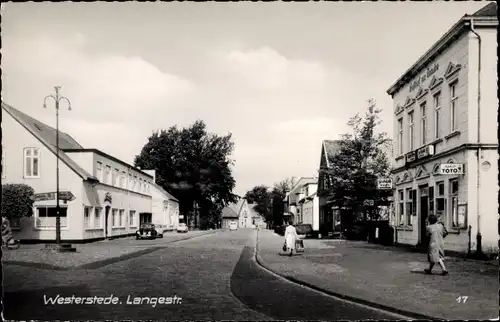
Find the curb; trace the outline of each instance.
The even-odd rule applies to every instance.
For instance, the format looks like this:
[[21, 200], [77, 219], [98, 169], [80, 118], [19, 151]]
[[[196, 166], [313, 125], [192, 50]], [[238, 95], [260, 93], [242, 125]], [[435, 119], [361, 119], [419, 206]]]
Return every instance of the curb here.
[[109, 258], [71, 267], [58, 266], [49, 264], [33, 262], [13, 261], [2, 261], [2, 263], [26, 267], [30, 267], [35, 268], [48, 270], [67, 271], [71, 270], [88, 269], [95, 269], [119, 262], [151, 253], [163, 249], [168, 248], [170, 244], [171, 244], [199, 237], [208, 235], [213, 234], [219, 230], [214, 230], [205, 233], [194, 236], [189, 236], [174, 240], [168, 243], [168, 245], [151, 247], [133, 252], [123, 255], [117, 257]]
[[335, 297], [351, 302], [382, 310], [385, 311], [396, 314], [401, 315], [418, 320], [444, 321], [444, 319], [437, 318], [417, 313], [396, 308], [354, 297], [344, 294], [334, 292], [300, 280], [294, 277], [281, 274], [272, 269], [264, 262], [259, 254], [259, 232], [257, 232], [256, 244], [255, 253], [255, 259], [258, 265], [263, 268], [289, 281], [294, 283], [314, 290], [325, 294], [331, 296]]

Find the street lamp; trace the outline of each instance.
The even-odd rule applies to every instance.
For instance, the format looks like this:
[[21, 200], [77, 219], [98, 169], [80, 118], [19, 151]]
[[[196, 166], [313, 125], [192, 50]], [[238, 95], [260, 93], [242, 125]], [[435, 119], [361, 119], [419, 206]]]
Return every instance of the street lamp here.
[[71, 110], [71, 104], [68, 98], [60, 96], [59, 92], [61, 88], [59, 85], [54, 87], [56, 94], [54, 95], [49, 95], [45, 97], [43, 107], [47, 108], [46, 101], [50, 98], [54, 99], [55, 103], [56, 115], [56, 152], [57, 156], [56, 165], [56, 244], [59, 245], [61, 244], [61, 233], [60, 210], [60, 206], [59, 175], [59, 107], [60, 101], [65, 100], [68, 104], [68, 110], [72, 111]]

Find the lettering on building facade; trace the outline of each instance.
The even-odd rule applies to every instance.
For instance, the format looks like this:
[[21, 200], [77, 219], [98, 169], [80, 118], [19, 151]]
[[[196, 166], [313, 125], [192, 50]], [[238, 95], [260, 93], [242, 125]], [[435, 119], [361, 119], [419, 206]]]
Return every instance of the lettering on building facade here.
[[439, 69], [439, 64], [435, 63], [432, 67], [427, 68], [425, 72], [421, 75], [412, 81], [410, 82], [409, 91], [410, 92], [411, 92], [417, 89], [431, 76], [436, 73]]

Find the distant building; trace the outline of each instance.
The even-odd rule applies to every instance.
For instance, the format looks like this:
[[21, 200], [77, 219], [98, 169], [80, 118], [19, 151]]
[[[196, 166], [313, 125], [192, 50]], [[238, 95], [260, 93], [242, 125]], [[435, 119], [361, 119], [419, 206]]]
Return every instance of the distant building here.
[[320, 160], [320, 171], [317, 182], [318, 186], [317, 190], [317, 194], [319, 202], [319, 228], [323, 234], [336, 233], [340, 233], [340, 211], [334, 207], [329, 198], [329, 192], [334, 189], [331, 178], [324, 174], [321, 170], [327, 170], [331, 167], [330, 162], [330, 158], [335, 155], [340, 148], [340, 141], [336, 140], [323, 140], [322, 145]]
[[[153, 176], [116, 158], [96, 149], [85, 149], [68, 134], [60, 132], [59, 152], [60, 162], [60, 186], [61, 196], [70, 197], [60, 203], [61, 209], [61, 241], [73, 243], [93, 241], [106, 238], [126, 236], [134, 233], [140, 222], [140, 218], [151, 214], [152, 205], [151, 188], [153, 181]], [[56, 219], [56, 130], [10, 106], [2, 102], [2, 183], [22, 183], [30, 186], [35, 190], [34, 215], [12, 223], [14, 238], [19, 239], [23, 242], [54, 242], [56, 237], [55, 227]]]
[[257, 227], [264, 228], [266, 227], [266, 222], [264, 217], [255, 210], [256, 204], [248, 204], [248, 207], [250, 211], [252, 222], [252, 226], [253, 228]]
[[232, 203], [225, 207], [222, 211], [222, 228], [229, 228], [230, 222], [236, 222], [239, 228], [253, 228], [252, 219], [253, 215], [255, 215], [255, 212], [252, 212], [248, 203], [245, 198], [240, 198], [236, 203]]
[[319, 231], [320, 220], [319, 213], [319, 198], [317, 195], [317, 180], [313, 183], [309, 182], [303, 185], [300, 191], [299, 195], [298, 204], [300, 209], [299, 214], [300, 212], [299, 218], [297, 224], [311, 224], [313, 231]]
[[[425, 246], [426, 221], [429, 214], [436, 214], [451, 234], [446, 238], [445, 248], [461, 252], [477, 249], [477, 235], [482, 236], [482, 247], [485, 251], [498, 251], [498, 158], [497, 115], [498, 111], [497, 62], [497, 33], [498, 23], [496, 2], [491, 2], [473, 15], [465, 15], [448, 31], [389, 88], [388, 93], [393, 98], [394, 112], [394, 154], [392, 162], [395, 187], [394, 198], [396, 214], [397, 239], [399, 243]], [[441, 171], [443, 165], [449, 165], [455, 169], [447, 173]], [[468, 234], [469, 230], [472, 236], [470, 245]]]
[[[152, 199], [152, 217], [150, 221], [155, 224], [158, 224], [169, 227], [171, 229], [177, 229], [179, 222], [179, 200], [173, 196], [171, 194], [155, 183], [151, 183]], [[153, 182], [157, 181], [156, 180], [156, 175], [155, 170], [144, 170], [144, 172], [151, 174], [153, 177]]]
[[286, 221], [291, 219], [294, 224], [301, 223], [303, 219], [302, 211], [302, 205], [298, 201], [302, 198], [301, 194], [304, 186], [317, 183], [318, 178], [314, 177], [300, 177], [291, 189], [284, 198], [285, 208], [284, 220]]

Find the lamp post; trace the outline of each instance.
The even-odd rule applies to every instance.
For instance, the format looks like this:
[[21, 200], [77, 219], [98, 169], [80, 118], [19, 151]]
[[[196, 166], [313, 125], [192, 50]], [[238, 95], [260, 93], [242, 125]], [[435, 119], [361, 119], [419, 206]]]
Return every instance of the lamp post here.
[[43, 107], [47, 108], [46, 101], [47, 103], [47, 99], [51, 98], [55, 101], [56, 117], [56, 152], [57, 156], [56, 165], [56, 244], [59, 246], [61, 243], [61, 233], [60, 210], [60, 206], [59, 175], [59, 109], [60, 101], [65, 100], [68, 104], [68, 110], [72, 111], [71, 110], [71, 104], [68, 98], [60, 96], [59, 92], [61, 88], [60, 86], [55, 86], [55, 95], [49, 95], [45, 97]]

